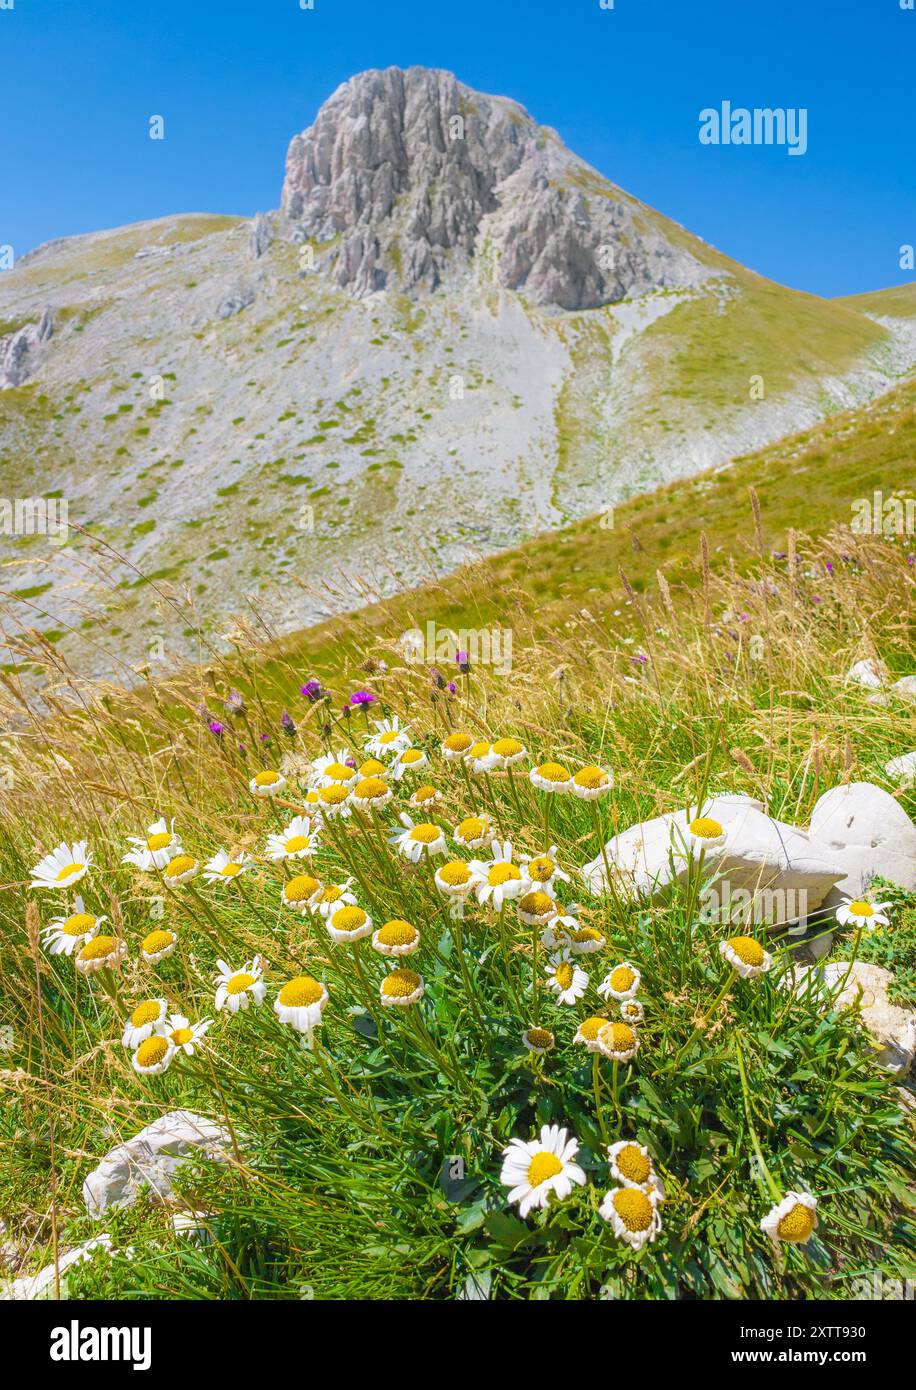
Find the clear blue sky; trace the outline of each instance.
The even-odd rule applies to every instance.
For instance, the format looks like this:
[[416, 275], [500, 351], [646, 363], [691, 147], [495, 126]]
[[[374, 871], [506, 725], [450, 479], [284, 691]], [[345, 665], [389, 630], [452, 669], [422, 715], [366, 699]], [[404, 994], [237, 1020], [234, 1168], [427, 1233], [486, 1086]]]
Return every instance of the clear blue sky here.
[[[898, 0], [622, 0], [607, 12], [594, 0], [423, 0], [315, 0], [314, 11], [301, 11], [298, 0], [14, 0], [14, 9], [0, 9], [0, 244], [12, 244], [17, 255], [51, 238], [183, 211], [250, 214], [277, 206], [288, 138], [309, 124], [322, 101], [344, 78], [363, 68], [415, 64], [448, 67], [472, 87], [512, 96], [612, 180], [742, 262], [788, 285], [826, 295], [865, 291], [915, 278], [898, 267], [898, 247], [916, 241], [916, 11], [902, 11]], [[794, 159], [784, 149], [703, 147], [697, 139], [699, 111], [727, 100], [746, 107], [807, 107], [809, 153]], [[165, 141], [147, 138], [152, 114], [165, 117]]]

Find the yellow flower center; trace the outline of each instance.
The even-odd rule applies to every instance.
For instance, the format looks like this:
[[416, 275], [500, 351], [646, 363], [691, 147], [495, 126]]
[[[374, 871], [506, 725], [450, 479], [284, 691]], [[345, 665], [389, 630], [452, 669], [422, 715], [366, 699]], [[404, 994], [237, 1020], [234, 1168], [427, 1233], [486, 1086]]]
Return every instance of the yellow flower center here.
[[317, 1003], [323, 998], [323, 989], [320, 983], [310, 976], [304, 975], [290, 980], [280, 990], [278, 998], [281, 1005], [292, 1007], [300, 1007]]
[[386, 771], [384, 764], [375, 759], [367, 759], [360, 767], [358, 771], [361, 778], [365, 779], [377, 777]]
[[710, 817], [699, 817], [691, 822], [689, 826], [690, 833], [698, 838], [709, 839], [717, 838], [723, 834], [723, 828], [720, 823]]
[[159, 1001], [149, 1000], [141, 1003], [133, 1012], [131, 1016], [131, 1024], [135, 1027], [140, 1027], [158, 1020], [162, 1012]]
[[338, 762], [333, 762], [324, 769], [324, 775], [330, 778], [334, 781], [341, 782], [349, 781], [353, 775], [353, 770], [349, 767]]
[[636, 978], [633, 970], [628, 966], [624, 965], [620, 965], [613, 970], [610, 977], [610, 985], [613, 990], [621, 992], [625, 992], [631, 988]]
[[552, 1047], [555, 1041], [554, 1036], [550, 1031], [538, 1028], [530, 1028], [525, 1035], [527, 1040], [534, 1048], [545, 1049]]
[[310, 837], [306, 835], [295, 835], [286, 840], [285, 849], [286, 853], [294, 853], [308, 848], [310, 844]]
[[573, 935], [573, 941], [579, 943], [599, 941], [603, 940], [602, 934], [597, 929], [588, 927], [578, 929]]
[[379, 742], [384, 745], [389, 745], [399, 739], [401, 735], [399, 730], [386, 730], [379, 735]]
[[410, 831], [408, 838], [422, 844], [431, 844], [440, 838], [442, 833], [439, 827], [430, 823], [424, 823], [413, 826]]
[[364, 925], [367, 919], [367, 915], [363, 909], [355, 906], [345, 906], [337, 910], [331, 917], [331, 923], [337, 931], [352, 932]]
[[406, 969], [399, 969], [388, 974], [382, 982], [382, 990], [386, 995], [396, 998], [406, 998], [415, 992], [421, 984], [421, 978], [416, 972]]
[[778, 1222], [777, 1233], [781, 1239], [787, 1241], [802, 1242], [807, 1240], [815, 1228], [815, 1213], [808, 1207], [801, 1203], [796, 1203], [791, 1210]]
[[151, 851], [157, 851], [166, 847], [172, 842], [172, 835], [167, 832], [158, 832], [148, 837], [147, 842], [147, 848]]
[[728, 940], [728, 945], [735, 955], [745, 964], [755, 967], [762, 965], [764, 961], [764, 952], [761, 946], [754, 939], [744, 936], [738, 936]]
[[597, 1016], [592, 1016], [583, 1021], [580, 1025], [578, 1030], [581, 1037], [588, 1041], [596, 1041], [599, 1030], [607, 1025], [607, 1019]]
[[354, 792], [355, 798], [366, 800], [373, 800], [383, 797], [388, 791], [387, 784], [379, 777], [367, 777], [358, 782]]
[[113, 953], [117, 943], [113, 936], [101, 935], [96, 937], [82, 947], [79, 953], [79, 959], [86, 961], [91, 960], [101, 960]]
[[136, 1058], [139, 1065], [147, 1067], [157, 1065], [164, 1059], [168, 1051], [168, 1039], [157, 1035], [149, 1038], [140, 1044], [136, 1053]]
[[414, 942], [418, 934], [417, 929], [407, 922], [400, 919], [394, 919], [386, 923], [379, 931], [378, 936], [379, 942], [385, 945], [393, 946], [408, 945]]
[[162, 929], [158, 929], [148, 934], [143, 941], [141, 948], [143, 952], [149, 955], [157, 954], [173, 943], [176, 938], [172, 932]]
[[574, 976], [574, 970], [572, 965], [568, 962], [561, 962], [555, 969], [555, 978], [561, 989], [566, 990], [572, 985]]
[[630, 1026], [621, 1022], [604, 1023], [604, 1037], [610, 1046], [610, 1050], [614, 1052], [627, 1052], [632, 1049], [636, 1041], [636, 1034]]
[[93, 915], [86, 913], [77, 913], [66, 919], [61, 928], [63, 933], [70, 936], [79, 936], [94, 928], [96, 919]]
[[570, 772], [563, 766], [554, 762], [549, 762], [538, 767], [537, 772], [540, 777], [547, 781], [555, 783], [562, 783], [570, 780]]
[[339, 805], [347, 800], [349, 793], [347, 788], [336, 784], [327, 787], [321, 788], [318, 794], [321, 801], [328, 805]]
[[414, 794], [414, 801], [418, 803], [431, 800], [435, 800], [437, 796], [437, 790], [432, 784], [426, 784], [417, 790]]
[[256, 982], [255, 977], [249, 973], [243, 971], [232, 976], [226, 983], [226, 990], [228, 994], [235, 995], [242, 994]]
[[528, 1174], [528, 1182], [531, 1187], [535, 1188], [562, 1172], [563, 1164], [555, 1154], [546, 1151], [542, 1151], [534, 1156], [529, 1165]]
[[463, 752], [472, 747], [474, 741], [467, 733], [457, 732], [447, 736], [442, 746], [450, 752]]
[[852, 915], [863, 917], [869, 917], [874, 915], [875, 909], [871, 904], [863, 900], [856, 900], [849, 903], [848, 910]]
[[219, 871], [220, 875], [226, 877], [234, 877], [241, 871], [242, 867], [241, 863], [234, 861], [229, 861]]
[[535, 891], [523, 896], [519, 902], [519, 910], [529, 915], [538, 916], [544, 916], [552, 914], [555, 910], [555, 905], [552, 899], [545, 892]]
[[286, 883], [282, 892], [288, 903], [308, 901], [320, 888], [318, 880], [308, 875], [297, 875]]
[[506, 862], [501, 862], [492, 866], [488, 872], [488, 883], [492, 886], [500, 886], [510, 881], [518, 881], [522, 877], [519, 869], [513, 864]]
[[492, 744], [492, 751], [501, 757], [509, 757], [517, 755], [525, 751], [523, 746], [518, 740], [509, 737], [499, 739]]
[[574, 775], [573, 780], [578, 786], [592, 790], [606, 785], [609, 779], [606, 773], [597, 766], [589, 765], [581, 769]]
[[489, 825], [481, 818], [471, 817], [461, 822], [457, 828], [456, 836], [464, 840], [471, 841], [480, 839], [489, 832]]
[[322, 889], [319, 898], [319, 902], [324, 903], [331, 903], [339, 900], [343, 895], [344, 889], [337, 885], [328, 885]]
[[618, 1169], [628, 1180], [642, 1184], [648, 1180], [651, 1172], [651, 1164], [649, 1159], [636, 1144], [628, 1144], [618, 1151], [615, 1161]]
[[549, 856], [540, 856], [529, 861], [527, 871], [532, 880], [539, 882], [549, 882], [556, 871], [556, 864]]
[[255, 784], [259, 786], [270, 786], [280, 781], [280, 776], [277, 772], [270, 770], [265, 770], [255, 775], [254, 780]]
[[471, 876], [468, 866], [462, 861], [453, 861], [443, 866], [439, 871], [441, 881], [452, 887], [457, 887], [467, 883]]
[[467, 757], [470, 759], [477, 759], [485, 757], [491, 750], [491, 745], [485, 741], [478, 741], [473, 743], [468, 752]]
[[425, 755], [421, 750], [411, 748], [404, 751], [401, 756], [401, 763], [404, 765], [412, 765], [424, 761]]
[[80, 863], [71, 863], [60, 870], [56, 876], [56, 881], [60, 882], [72, 875], [83, 870], [85, 866]]
[[170, 861], [165, 870], [166, 877], [178, 877], [189, 871], [195, 867], [196, 862], [192, 856], [184, 855], [179, 855]]
[[645, 1193], [637, 1189], [625, 1188], [617, 1191], [612, 1198], [615, 1210], [627, 1229], [632, 1232], [640, 1232], [648, 1230], [652, 1225], [654, 1210], [651, 1202]]
[[181, 1027], [171, 1031], [171, 1038], [176, 1046], [181, 1046], [193, 1041], [194, 1035], [192, 1029], [187, 1027]]

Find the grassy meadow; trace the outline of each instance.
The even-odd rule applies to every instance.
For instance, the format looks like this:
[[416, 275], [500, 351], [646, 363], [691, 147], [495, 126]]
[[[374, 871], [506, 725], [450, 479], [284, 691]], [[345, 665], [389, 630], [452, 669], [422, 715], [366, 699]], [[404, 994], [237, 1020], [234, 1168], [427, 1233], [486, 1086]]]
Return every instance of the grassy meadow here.
[[[611, 531], [594, 520], [294, 642], [250, 617], [232, 632], [231, 651], [127, 688], [87, 683], [36, 636], [27, 655], [48, 680], [39, 710], [13, 674], [2, 675], [4, 799], [0, 823], [1, 1009], [0, 1208], [25, 1274], [103, 1230], [113, 1243], [67, 1275], [71, 1296], [190, 1299], [845, 1299], [865, 1273], [912, 1278], [912, 1131], [896, 1079], [878, 1069], [857, 1015], [779, 987], [792, 959], [787, 939], [761, 938], [772, 966], [747, 980], [732, 974], [718, 948], [736, 930], [698, 914], [704, 862], [663, 903], [628, 902], [617, 890], [591, 897], [576, 872], [619, 829], [726, 790], [761, 796], [775, 816], [803, 826], [819, 794], [844, 779], [888, 784], [883, 763], [912, 745], [912, 717], [903, 704], [877, 705], [843, 679], [853, 660], [876, 655], [898, 676], [912, 671], [914, 569], [905, 545], [836, 528], [813, 539], [787, 531], [812, 483], [847, 498], [880, 485], [881, 418], [853, 437], [840, 428], [783, 446], [782, 470], [753, 467], [765, 508], [748, 506], [743, 467], [630, 504]], [[188, 1162], [170, 1208], [148, 1199], [90, 1220], [80, 1195], [83, 1178], [112, 1146], [176, 1107], [213, 1117], [227, 1130], [225, 1162]], [[524, 1215], [501, 1177], [506, 1147], [555, 1124], [579, 1142], [568, 1194]], [[428, 618], [459, 628], [498, 622], [514, 629], [512, 672], [399, 659], [397, 635]], [[855, 941], [859, 955], [894, 965], [901, 999], [916, 994], [916, 898], [896, 893], [889, 927]], [[817, 1198], [817, 1227], [803, 1243], [771, 1239], [760, 1224], [791, 1192]], [[111, 964], [87, 974], [47, 945], [52, 918], [72, 913], [81, 894], [89, 957]], [[58, 845], [84, 841], [92, 863], [67, 889], [30, 887], [34, 866]], [[614, 775], [596, 800], [543, 790], [528, 772], [548, 763]], [[140, 1044], [124, 1045], [125, 1025], [145, 1006], [189, 1021], [147, 1052], [154, 1069], [137, 1071]], [[503, 888], [551, 857], [556, 910], [537, 893], [478, 901], [478, 882], [493, 886], [492, 837]], [[691, 506], [703, 546], [663, 558]], [[132, 837], [175, 854], [163, 864], [123, 863]], [[480, 745], [477, 765], [443, 752], [460, 734]], [[912, 393], [900, 388], [900, 447], [913, 430]], [[267, 836], [295, 839], [298, 858], [270, 859]], [[398, 719], [395, 740], [367, 748], [379, 722]], [[632, 1187], [619, 1178], [625, 1155], [650, 1176]], [[854, 936], [839, 928], [833, 953], [849, 958]], [[203, 871], [220, 850], [232, 873]], [[167, 865], [182, 862], [190, 877], [172, 884]], [[330, 760], [320, 789], [314, 760]]]

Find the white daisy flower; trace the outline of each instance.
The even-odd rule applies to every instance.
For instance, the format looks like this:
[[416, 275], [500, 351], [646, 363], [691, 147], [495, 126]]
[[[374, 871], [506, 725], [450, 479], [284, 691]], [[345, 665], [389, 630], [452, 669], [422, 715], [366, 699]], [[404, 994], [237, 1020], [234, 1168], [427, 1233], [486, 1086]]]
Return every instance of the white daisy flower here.
[[408, 803], [413, 809], [430, 810], [442, 800], [442, 793], [431, 784], [425, 784], [417, 789], [410, 797]]
[[411, 863], [418, 863], [421, 859], [448, 854], [445, 835], [440, 826], [430, 823], [415, 823], [405, 811], [399, 817], [404, 829], [390, 832], [388, 838], [390, 843]]
[[647, 1243], [653, 1242], [663, 1228], [657, 1207], [657, 1200], [653, 1192], [629, 1186], [621, 1186], [613, 1189], [606, 1194], [599, 1209], [601, 1217], [611, 1225], [616, 1236], [638, 1251]]
[[390, 1007], [409, 1007], [419, 1002], [425, 991], [425, 983], [422, 976], [416, 972], [406, 968], [397, 968], [384, 977], [380, 986], [380, 999], [383, 1006]]
[[263, 969], [260, 955], [256, 955], [253, 960], [245, 963], [241, 970], [236, 971], [221, 959], [217, 959], [216, 964], [219, 973], [216, 978], [215, 1007], [218, 1012], [225, 1008], [234, 1013], [248, 1009], [252, 1002], [259, 1007], [263, 1002], [267, 987], [263, 979]]
[[347, 750], [340, 750], [337, 755], [327, 755], [316, 759], [313, 764], [314, 774], [313, 787], [317, 789], [330, 786], [341, 786], [349, 789], [358, 781], [359, 777], [356, 767], [347, 762], [349, 755]]
[[600, 1016], [591, 1016], [580, 1023], [573, 1040], [576, 1044], [584, 1045], [591, 1054], [601, 1051], [598, 1041], [598, 1035], [600, 1031], [608, 1022], [607, 1018]]
[[420, 946], [420, 934], [417, 928], [402, 919], [392, 919], [373, 933], [372, 946], [378, 952], [389, 957], [403, 957], [413, 954]]
[[148, 999], [141, 1002], [133, 1011], [124, 1028], [122, 1036], [122, 1045], [132, 1051], [143, 1041], [154, 1033], [166, 1018], [167, 1004], [165, 999]]
[[130, 836], [126, 837], [133, 848], [123, 856], [121, 862], [132, 864], [144, 871], [163, 870], [175, 856], [182, 852], [181, 836], [174, 833], [174, 819], [168, 823], [163, 816], [148, 827], [146, 837]]
[[327, 987], [307, 974], [290, 979], [284, 984], [274, 1002], [274, 1010], [281, 1022], [289, 1024], [296, 1032], [309, 1036], [322, 1024], [322, 1012], [329, 999]]
[[169, 1040], [177, 1051], [181, 1051], [188, 1056], [194, 1055], [196, 1045], [201, 1041], [207, 1031], [212, 1025], [213, 1020], [207, 1018], [192, 1025], [186, 1016], [179, 1014], [171, 1014], [158, 1031]]
[[165, 1072], [173, 1060], [175, 1048], [171, 1040], [160, 1034], [155, 1034], [142, 1041], [133, 1053], [132, 1062], [133, 1068], [138, 1074], [153, 1075]]
[[598, 1031], [596, 1040], [599, 1052], [608, 1059], [620, 1063], [626, 1063], [633, 1059], [639, 1047], [639, 1039], [634, 1027], [621, 1021], [606, 1021]]
[[635, 1025], [642, 1022], [644, 1017], [644, 1008], [641, 1002], [635, 999], [621, 1001], [619, 1008], [620, 1016], [623, 1021], [630, 1025]]
[[477, 849], [493, 843], [494, 833], [491, 823], [487, 815], [474, 815], [464, 819], [453, 829], [452, 837], [459, 846], [468, 849]]
[[533, 785], [541, 790], [551, 793], [565, 793], [570, 790], [571, 776], [567, 768], [557, 762], [547, 762], [530, 770], [529, 778]]
[[439, 891], [446, 896], [455, 897], [462, 897], [467, 895], [472, 889], [477, 881], [468, 864], [463, 861], [455, 860], [440, 866], [436, 871], [434, 878], [435, 885]]
[[573, 937], [580, 928], [579, 920], [570, 913], [560, 913], [553, 918], [545, 928], [541, 936], [541, 944], [550, 950], [556, 950], [571, 948]]
[[533, 926], [542, 926], [556, 916], [556, 905], [552, 897], [546, 891], [536, 890], [526, 892], [517, 899], [517, 911], [519, 919], [525, 924]]
[[598, 992], [605, 999], [613, 998], [619, 1001], [627, 1000], [633, 998], [638, 991], [641, 979], [641, 972], [629, 962], [622, 962], [611, 970], [598, 987]]
[[342, 907], [355, 906], [357, 901], [355, 896], [350, 889], [351, 885], [354, 881], [352, 877], [348, 877], [342, 884], [330, 884], [321, 886], [319, 891], [314, 894], [310, 901], [310, 910], [326, 920]]
[[687, 830], [687, 840], [689, 845], [697, 850], [708, 851], [721, 847], [726, 843], [727, 832], [720, 822], [708, 816], [699, 816], [690, 821]]
[[352, 804], [362, 812], [379, 810], [391, 801], [393, 794], [386, 781], [376, 775], [359, 779], [353, 789], [351, 795]]
[[589, 980], [587, 972], [572, 962], [570, 950], [564, 949], [548, 958], [546, 974], [546, 983], [548, 988], [557, 995], [557, 1003], [572, 1005], [585, 994]]
[[339, 818], [344, 819], [349, 818], [352, 814], [351, 793], [349, 787], [339, 784], [333, 784], [319, 788], [316, 793], [321, 815], [329, 820]]
[[272, 797], [282, 792], [287, 787], [287, 780], [280, 772], [268, 769], [258, 773], [249, 781], [249, 789], [252, 794], [258, 797]]
[[569, 784], [569, 790], [575, 797], [585, 800], [595, 800], [609, 792], [613, 786], [613, 774], [609, 771], [594, 765], [590, 765], [582, 768], [574, 774]]
[[568, 944], [573, 956], [588, 955], [601, 951], [606, 946], [606, 938], [597, 928], [577, 925]]
[[296, 876], [286, 882], [281, 891], [281, 901], [284, 905], [292, 908], [302, 915], [311, 910], [313, 901], [317, 895], [323, 891], [320, 881], [311, 875], [306, 874]]
[[176, 887], [193, 879], [199, 871], [200, 865], [196, 858], [184, 853], [179, 853], [168, 863], [162, 871], [162, 877], [165, 884], [170, 887]]
[[402, 726], [398, 716], [394, 715], [390, 718], [373, 722], [375, 733], [368, 736], [363, 740], [365, 751], [377, 758], [391, 757], [402, 752], [411, 746], [411, 736], [406, 726]]
[[203, 873], [204, 880], [209, 883], [230, 881], [245, 872], [249, 871], [255, 867], [255, 861], [247, 852], [241, 851], [232, 858], [221, 848], [204, 866]]
[[309, 857], [320, 844], [319, 833], [313, 828], [310, 818], [298, 815], [293, 817], [283, 832], [269, 835], [266, 842], [266, 856], [274, 862]]
[[69, 843], [63, 842], [38, 862], [31, 871], [32, 875], [31, 888], [48, 888], [62, 890], [70, 887], [82, 879], [91, 865], [92, 859], [91, 853], [87, 852], [87, 841]]
[[553, 1193], [560, 1202], [570, 1195], [574, 1185], [586, 1185], [586, 1174], [574, 1160], [579, 1148], [578, 1140], [569, 1138], [567, 1128], [546, 1125], [541, 1128], [539, 1140], [527, 1141], [513, 1138], [503, 1152], [503, 1163], [500, 1178], [501, 1183], [509, 1189], [508, 1202], [518, 1204], [520, 1218], [525, 1219], [532, 1209], [546, 1207]]
[[423, 750], [413, 747], [408, 747], [399, 752], [390, 767], [390, 774], [398, 783], [405, 775], [416, 771], [428, 762], [428, 757]]
[[772, 957], [752, 938], [745, 936], [736, 936], [719, 943], [719, 951], [724, 958], [738, 973], [742, 979], [752, 979], [768, 971], [772, 964]]
[[884, 912], [892, 905], [888, 902], [884, 902], [873, 904], [861, 899], [848, 898], [836, 909], [835, 917], [839, 924], [859, 928], [863, 927], [872, 932], [878, 926], [889, 926], [889, 919]]
[[457, 762], [462, 761], [468, 751], [474, 744], [474, 739], [465, 732], [456, 732], [447, 736], [441, 745], [441, 751], [446, 761]]
[[624, 1187], [645, 1188], [655, 1176], [653, 1163], [647, 1148], [631, 1140], [621, 1140], [607, 1147], [608, 1160], [612, 1177]]
[[512, 842], [493, 840], [491, 846], [492, 857], [490, 861], [472, 860], [468, 866], [476, 879], [475, 889], [478, 901], [482, 904], [490, 902], [497, 912], [501, 910], [504, 902], [519, 897], [524, 883], [521, 869], [512, 861]]
[[74, 960], [77, 969], [84, 974], [91, 974], [103, 969], [115, 969], [119, 967], [126, 950], [126, 943], [122, 940], [109, 935], [95, 935], [77, 951]]
[[171, 955], [177, 947], [178, 939], [177, 934], [172, 930], [161, 928], [152, 930], [143, 940], [140, 949], [144, 961], [149, 964], [155, 964]]
[[69, 956], [77, 949], [92, 939], [98, 932], [102, 924], [108, 920], [106, 916], [97, 917], [86, 911], [82, 896], [76, 896], [73, 913], [65, 916], [52, 917], [50, 922], [42, 931], [43, 944], [51, 955], [65, 954]]
[[463, 760], [469, 771], [476, 775], [483, 775], [495, 769], [499, 764], [499, 760], [492, 750], [492, 745], [486, 741], [477, 741], [465, 752]]
[[527, 756], [527, 751], [524, 745], [518, 740], [512, 737], [504, 737], [494, 741], [490, 748], [490, 756], [495, 760], [494, 765], [499, 768], [505, 768], [513, 765]]
[[818, 1226], [816, 1211], [818, 1199], [805, 1192], [789, 1191], [780, 1203], [773, 1207], [761, 1221], [761, 1228], [770, 1238], [774, 1245], [784, 1242], [802, 1244], [808, 1241]]
[[347, 905], [337, 908], [326, 921], [328, 933], [337, 943], [353, 943], [371, 934], [373, 930], [372, 918], [358, 905]]
[[549, 1030], [534, 1026], [525, 1030], [522, 1034], [522, 1041], [525, 1048], [536, 1055], [542, 1055], [553, 1049], [555, 1045], [555, 1035]]
[[524, 891], [535, 890], [542, 891], [552, 897], [556, 897], [556, 883], [561, 882], [571, 882], [570, 875], [561, 869], [557, 861], [557, 848], [554, 844], [547, 852], [533, 856], [522, 855], [519, 861], [527, 887]]

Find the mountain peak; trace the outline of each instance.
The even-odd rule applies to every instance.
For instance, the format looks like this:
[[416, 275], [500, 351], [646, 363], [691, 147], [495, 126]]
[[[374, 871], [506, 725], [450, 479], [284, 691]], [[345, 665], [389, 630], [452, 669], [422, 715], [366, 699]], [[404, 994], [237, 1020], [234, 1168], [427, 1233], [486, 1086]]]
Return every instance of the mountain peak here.
[[341, 85], [321, 108], [311, 128], [293, 138], [288, 151], [281, 207], [301, 238], [315, 243], [322, 265], [337, 283], [359, 296], [388, 288], [430, 291], [471, 267], [485, 249], [499, 285], [521, 292], [534, 303], [566, 310], [592, 308], [653, 288], [693, 283], [704, 275], [700, 263], [663, 236], [642, 207], [570, 153], [552, 130], [537, 125], [524, 108], [510, 99], [477, 93], [443, 70], [415, 67], [364, 71]]

